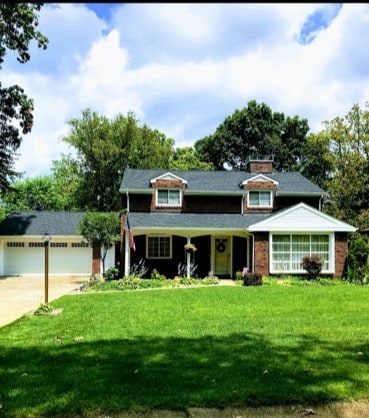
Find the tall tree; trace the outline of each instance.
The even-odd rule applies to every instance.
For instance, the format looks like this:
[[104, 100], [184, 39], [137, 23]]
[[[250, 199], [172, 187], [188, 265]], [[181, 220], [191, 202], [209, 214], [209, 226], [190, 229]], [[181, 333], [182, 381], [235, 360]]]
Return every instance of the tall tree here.
[[332, 215], [337, 217], [358, 227], [369, 227], [369, 212], [367, 205], [369, 197], [369, 106], [367, 102], [363, 110], [358, 104], [354, 104], [348, 113], [343, 117], [337, 117], [330, 121], [324, 121], [324, 129], [321, 134], [325, 136], [329, 142], [331, 171], [330, 177], [327, 181], [327, 188], [329, 191], [329, 200], [326, 204], [326, 209]]
[[223, 169], [227, 166], [233, 169], [244, 169], [247, 158], [251, 155], [256, 154], [267, 155], [274, 154], [275, 169], [282, 171], [296, 169], [301, 161], [302, 151], [309, 128], [307, 120], [296, 117], [285, 117], [283, 113], [273, 111], [264, 103], [259, 104], [255, 101], [249, 101], [247, 107], [236, 111], [225, 119], [223, 123], [219, 125], [213, 134], [197, 141], [194, 146], [201, 160], [213, 163], [216, 169]]
[[169, 163], [169, 168], [173, 170], [193, 170], [208, 171], [214, 169], [213, 164], [201, 161], [198, 155], [196, 150], [192, 147], [177, 147], [174, 151], [170, 158]]
[[80, 188], [82, 173], [81, 168], [75, 160], [70, 154], [66, 155], [61, 153], [61, 160], [53, 160], [51, 170], [52, 174], [52, 178], [55, 182], [55, 186], [61, 196], [63, 196], [64, 205], [64, 209], [72, 211], [80, 208], [78, 195]]
[[323, 132], [319, 132], [307, 136], [307, 140], [303, 149], [300, 165], [300, 170], [303, 175], [325, 190], [328, 188], [328, 180], [330, 179], [332, 172], [332, 161], [329, 137]]
[[[169, 158], [172, 153], [174, 141], [167, 138], [159, 131], [150, 129], [147, 125], [140, 126], [134, 114], [130, 112], [125, 116], [121, 114], [111, 120], [94, 112], [90, 108], [82, 111], [82, 119], [73, 118], [68, 122], [72, 130], [62, 139], [76, 149], [76, 158], [65, 156], [63, 163], [54, 164], [54, 176], [60, 179], [64, 176], [65, 169], [74, 170], [70, 175], [75, 181], [73, 185], [73, 204], [81, 209], [95, 210], [100, 212], [120, 210], [119, 188], [123, 173], [127, 166], [134, 168], [167, 168], [169, 164]], [[79, 181], [75, 178], [79, 175]]]
[[[26, 134], [32, 131], [33, 120], [33, 101], [28, 97], [20, 86], [14, 85], [7, 87], [3, 87], [0, 81], [0, 191], [5, 191], [8, 187], [11, 181], [17, 174], [14, 170], [14, 163], [17, 156], [16, 153], [21, 143], [22, 139], [21, 134]], [[32, 40], [36, 41], [39, 48], [47, 49], [48, 40], [37, 28], [39, 21], [39, 13], [43, 5], [42, 3], [7, 3], [0, 3], [0, 70], [8, 49], [17, 53], [17, 60], [23, 64], [30, 60], [29, 47]]]

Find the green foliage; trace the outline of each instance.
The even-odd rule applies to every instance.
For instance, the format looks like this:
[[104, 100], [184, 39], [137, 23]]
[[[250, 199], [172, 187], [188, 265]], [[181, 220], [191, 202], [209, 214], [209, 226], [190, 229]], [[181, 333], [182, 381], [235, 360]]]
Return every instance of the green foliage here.
[[52, 163], [52, 176], [56, 188], [62, 197], [64, 209], [72, 211], [81, 209], [83, 206], [80, 201], [79, 196], [82, 173], [82, 167], [74, 160], [70, 154], [66, 155], [62, 154], [60, 160], [54, 160]]
[[165, 275], [163, 274], [161, 274], [154, 268], [151, 273], [151, 279], [154, 280], [165, 280], [167, 279]]
[[27, 178], [24, 180], [11, 184], [8, 190], [3, 196], [3, 201], [8, 212], [19, 210], [51, 211], [66, 210], [66, 203], [64, 195], [58, 188], [54, 180], [49, 176], [39, 176], [34, 178]]
[[227, 117], [222, 124], [218, 126], [214, 133], [196, 142], [194, 146], [200, 160], [213, 163], [215, 169], [224, 169], [225, 164], [234, 169], [245, 169], [245, 164], [248, 157], [253, 154], [274, 155], [275, 167], [279, 171], [291, 170], [298, 166], [301, 159], [304, 145], [306, 141], [306, 135], [309, 129], [307, 120], [296, 117], [285, 117], [283, 113], [274, 112], [264, 103], [259, 104], [255, 101], [249, 101], [247, 107], [235, 111], [232, 115]]
[[[6, 191], [10, 183], [17, 175], [13, 168], [16, 157], [16, 153], [22, 141], [21, 133], [24, 134], [31, 132], [33, 121], [33, 100], [27, 97], [23, 88], [17, 85], [13, 85], [8, 87], [3, 87], [0, 81], [0, 192]], [[39, 48], [47, 49], [48, 40], [37, 28], [39, 20], [38, 13], [43, 5], [42, 3], [0, 3], [0, 70], [8, 49], [17, 53], [17, 60], [23, 64], [30, 60], [29, 48], [32, 40], [36, 41]]]
[[[75, 149], [77, 155], [75, 159], [70, 156], [64, 156], [63, 162], [54, 164], [54, 174], [61, 182], [63, 178], [71, 178], [72, 186], [68, 191], [73, 206], [83, 209], [102, 211], [115, 211], [120, 209], [120, 197], [118, 192], [123, 173], [127, 166], [134, 168], [167, 168], [169, 164], [169, 159], [173, 149], [174, 141], [158, 131], [150, 129], [147, 125], [140, 126], [133, 112], [129, 112], [126, 116], [120, 114], [112, 119], [99, 115], [90, 109], [82, 110], [82, 117], [70, 119], [69, 123], [71, 131], [62, 139]], [[68, 188], [67, 181], [62, 187]]]
[[142, 257], [139, 261], [139, 262], [132, 264], [130, 268], [130, 274], [131, 276], [135, 276], [141, 278], [145, 277], [145, 276], [149, 269], [148, 268], [145, 264], [145, 259], [143, 258]]
[[348, 268], [347, 281], [358, 282], [362, 284], [367, 284], [369, 280], [369, 243], [362, 235], [358, 234], [353, 234], [349, 242]]
[[331, 278], [318, 277], [314, 280], [309, 280], [305, 277], [295, 276], [289, 276], [277, 277], [271, 276], [269, 277], [263, 277], [263, 284], [270, 286], [316, 286], [314, 285], [321, 286], [319, 285], [328, 286], [332, 286], [345, 285], [346, 283], [345, 281]]
[[35, 309], [34, 315], [39, 315], [51, 313], [54, 311], [54, 307], [51, 304], [47, 303], [41, 303], [36, 310]]
[[79, 232], [93, 248], [100, 248], [100, 256], [103, 266], [103, 275], [105, 272], [105, 258], [108, 250], [113, 247], [114, 244], [119, 241], [120, 225], [120, 219], [117, 213], [88, 212], [80, 219], [79, 228]]
[[192, 170], [207, 171], [215, 169], [211, 162], [207, 162], [201, 161], [199, 156], [195, 148], [191, 147], [184, 147], [182, 148], [176, 148], [171, 156], [169, 160], [169, 169], [174, 170]]
[[110, 267], [105, 271], [104, 276], [105, 280], [116, 280], [118, 279], [119, 271], [116, 267]]
[[[55, 301], [55, 307], [63, 309], [63, 315], [54, 318], [24, 317], [0, 329], [1, 352], [0, 373], [2, 416], [6, 417], [148, 416], [161, 416], [165, 407], [167, 416], [183, 415], [189, 409], [207, 407], [206, 416], [224, 416], [225, 407], [233, 407], [233, 416], [238, 415], [241, 407], [279, 405], [274, 416], [300, 416], [303, 408], [331, 404], [332, 400], [349, 400], [353, 402], [369, 398], [369, 384], [367, 330], [369, 319], [369, 288], [360, 286], [320, 286], [313, 282], [305, 288], [276, 286], [272, 287], [239, 288], [214, 286], [172, 291], [82, 294], [65, 296]], [[281, 404], [289, 407], [287, 413], [281, 413]], [[263, 407], [257, 416], [266, 416]], [[83, 343], [77, 343], [77, 337], [83, 337]]]
[[317, 277], [321, 272], [323, 264], [323, 261], [321, 257], [317, 255], [312, 255], [310, 256], [305, 256], [302, 258], [301, 265], [304, 270], [306, 270], [308, 279], [311, 280], [315, 280]]
[[329, 137], [323, 133], [318, 133], [316, 134], [311, 134], [307, 137], [304, 145], [300, 163], [299, 165], [299, 169], [304, 176], [320, 187], [325, 190], [327, 189], [327, 183], [331, 175], [333, 167], [332, 162]]
[[337, 117], [330, 121], [324, 121], [324, 131], [320, 134], [325, 136], [331, 150], [330, 157], [330, 161], [331, 169], [330, 176], [326, 183], [326, 187], [329, 192], [329, 198], [325, 205], [325, 210], [331, 215], [356, 226], [369, 227], [369, 219], [367, 205], [369, 198], [369, 119], [368, 102], [365, 109], [361, 109], [357, 103], [350, 110], [345, 117]]
[[205, 276], [201, 281], [203, 285], [210, 285], [219, 284], [220, 282], [218, 277], [216, 276]]

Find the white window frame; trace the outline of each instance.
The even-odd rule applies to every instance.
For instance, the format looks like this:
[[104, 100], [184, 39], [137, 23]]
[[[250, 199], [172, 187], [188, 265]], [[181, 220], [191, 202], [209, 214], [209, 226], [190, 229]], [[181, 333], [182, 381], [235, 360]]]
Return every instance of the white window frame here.
[[[181, 189], [177, 188], [157, 188], [155, 191], [156, 206], [161, 207], [181, 207], [182, 205], [182, 196]], [[160, 203], [159, 200], [159, 192], [163, 192], [163, 191], [167, 192], [168, 199], [168, 203]], [[169, 197], [170, 193], [175, 191], [178, 195], [178, 202], [176, 203], [169, 203]]]
[[[323, 265], [321, 273], [324, 274], [333, 274], [335, 261], [334, 256], [335, 242], [334, 233], [329, 232], [313, 233], [285, 232], [271, 233], [269, 235], [269, 241], [270, 245], [269, 258], [270, 272], [273, 274], [283, 274], [287, 273], [296, 274], [302, 274], [307, 272], [300, 266], [300, 255], [299, 258], [299, 268], [293, 268], [292, 265], [297, 262], [297, 259], [293, 257], [294, 252], [292, 248], [294, 243], [292, 237], [297, 235], [300, 236], [304, 235], [309, 238], [308, 245], [309, 243], [309, 250], [305, 255], [319, 255], [324, 253], [328, 256], [328, 260]], [[285, 259], [286, 268], [275, 268], [274, 249], [273, 240], [276, 235], [290, 235], [289, 247], [286, 251], [286, 261]], [[323, 252], [321, 253], [312, 249], [312, 236], [328, 236], [328, 252]]]
[[[172, 257], [172, 237], [167, 235], [147, 235], [146, 238], [146, 258], [149, 259], [171, 259]], [[157, 254], [149, 254], [149, 242], [152, 238], [158, 241], [158, 249]], [[169, 254], [167, 254], [161, 255], [160, 247], [161, 245], [161, 241], [163, 241], [163, 246], [164, 244], [164, 240], [169, 240]]]
[[[272, 208], [273, 206], [273, 194], [271, 190], [250, 190], [249, 189], [247, 198], [248, 200], [248, 207], [253, 208]], [[268, 193], [269, 195], [269, 204], [267, 205], [260, 204], [260, 193]], [[259, 204], [253, 204], [251, 203], [250, 194], [252, 194], [253, 193], [258, 193], [259, 195]]]

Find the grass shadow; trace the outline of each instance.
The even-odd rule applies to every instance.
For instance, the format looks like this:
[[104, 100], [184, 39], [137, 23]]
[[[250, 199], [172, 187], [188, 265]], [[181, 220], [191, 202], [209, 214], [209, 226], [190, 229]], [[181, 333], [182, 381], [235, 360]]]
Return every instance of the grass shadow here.
[[0, 346], [0, 402], [4, 416], [70, 416], [131, 410], [140, 411], [157, 408], [184, 410], [189, 407], [211, 407], [287, 405], [295, 403], [314, 405], [342, 398], [347, 392], [358, 393], [368, 386], [368, 345], [347, 344], [335, 345], [311, 336], [301, 335], [295, 339], [296, 343], [292, 348], [281, 340], [278, 343], [260, 333], [239, 333], [224, 337], [178, 338], [124, 338], [113, 340], [101, 340], [91, 343], [60, 336], [54, 347], [22, 348], [8, 349]]

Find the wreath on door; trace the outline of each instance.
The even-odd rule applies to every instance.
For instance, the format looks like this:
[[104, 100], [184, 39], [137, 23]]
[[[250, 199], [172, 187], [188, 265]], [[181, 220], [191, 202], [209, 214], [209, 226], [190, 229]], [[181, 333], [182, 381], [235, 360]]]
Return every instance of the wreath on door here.
[[217, 243], [216, 248], [218, 252], [222, 253], [224, 252], [226, 248], [225, 244], [221, 241]]

